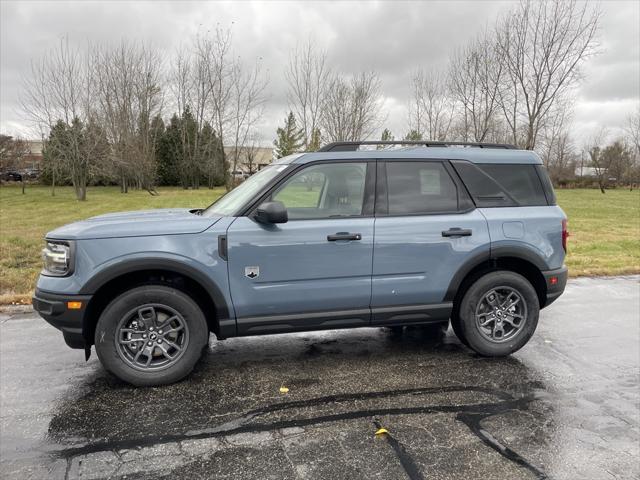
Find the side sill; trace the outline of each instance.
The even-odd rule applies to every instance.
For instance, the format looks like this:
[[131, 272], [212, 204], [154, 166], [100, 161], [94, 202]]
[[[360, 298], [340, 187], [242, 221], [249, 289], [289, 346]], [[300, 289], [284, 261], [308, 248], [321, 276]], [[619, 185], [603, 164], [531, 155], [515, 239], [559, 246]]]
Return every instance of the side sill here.
[[453, 302], [444, 302], [446, 303], [400, 306], [378, 307], [372, 308], [372, 326], [391, 325], [406, 325], [444, 321], [449, 319], [452, 311]]

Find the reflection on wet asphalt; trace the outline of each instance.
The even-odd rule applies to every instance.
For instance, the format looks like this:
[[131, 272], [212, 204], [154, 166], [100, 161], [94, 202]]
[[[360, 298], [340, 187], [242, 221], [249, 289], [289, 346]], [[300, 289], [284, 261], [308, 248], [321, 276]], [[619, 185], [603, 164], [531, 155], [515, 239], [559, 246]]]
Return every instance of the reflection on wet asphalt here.
[[[164, 388], [136, 389], [121, 383], [103, 371], [94, 357], [85, 365], [82, 352], [67, 349], [60, 334], [32, 315], [0, 317], [1, 428], [0, 435], [0, 475], [4, 478], [275, 478], [403, 478], [416, 479], [481, 478], [485, 479], [550, 478], [639, 478], [640, 276], [608, 279], [581, 279], [571, 282], [565, 295], [542, 314], [538, 331], [528, 346], [508, 359], [482, 359], [461, 345], [452, 333], [414, 327], [399, 334], [378, 328], [308, 333], [212, 341], [195, 373], [186, 381]], [[289, 394], [280, 394], [280, 386], [289, 387]], [[379, 428], [386, 428], [387, 434], [374, 435]]]

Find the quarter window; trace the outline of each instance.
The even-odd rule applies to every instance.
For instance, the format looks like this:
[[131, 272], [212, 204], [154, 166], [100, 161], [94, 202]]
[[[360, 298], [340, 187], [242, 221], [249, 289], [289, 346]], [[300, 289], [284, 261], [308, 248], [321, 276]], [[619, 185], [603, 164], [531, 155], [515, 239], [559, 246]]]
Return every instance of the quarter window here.
[[479, 167], [493, 178], [508, 191], [521, 206], [534, 206], [547, 205], [546, 198], [540, 180], [536, 171], [534, 165], [522, 164], [481, 164]]
[[361, 163], [330, 163], [310, 166], [294, 174], [272, 195], [272, 199], [283, 202], [287, 209], [290, 219], [310, 219], [358, 216], [362, 215], [367, 164]]
[[453, 212], [457, 211], [458, 207], [457, 189], [452, 179], [442, 164], [438, 162], [407, 162], [391, 161], [386, 163], [388, 203], [388, 214], [393, 215], [423, 214]]

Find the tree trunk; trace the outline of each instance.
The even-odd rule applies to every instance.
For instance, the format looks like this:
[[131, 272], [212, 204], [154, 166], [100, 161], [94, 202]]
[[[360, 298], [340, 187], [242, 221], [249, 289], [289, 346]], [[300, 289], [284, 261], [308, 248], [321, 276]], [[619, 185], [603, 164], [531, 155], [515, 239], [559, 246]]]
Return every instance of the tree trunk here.
[[76, 182], [75, 183], [75, 191], [77, 200], [81, 201], [85, 201], [86, 199], [86, 183], [81, 180], [80, 180]]
[[24, 175], [22, 175], [21, 180], [21, 187], [22, 193], [24, 196], [25, 192], [25, 186]]
[[52, 184], [51, 195], [54, 196], [55, 196], [55, 185], [56, 187], [55, 179], [55, 167], [52, 172]]

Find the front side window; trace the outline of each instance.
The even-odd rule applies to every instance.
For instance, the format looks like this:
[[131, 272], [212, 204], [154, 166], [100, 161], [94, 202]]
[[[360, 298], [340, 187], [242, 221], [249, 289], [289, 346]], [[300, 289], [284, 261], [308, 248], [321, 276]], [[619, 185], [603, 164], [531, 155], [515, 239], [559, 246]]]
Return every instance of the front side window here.
[[456, 185], [442, 164], [438, 162], [407, 162], [393, 161], [386, 164], [388, 202], [388, 215], [424, 214], [452, 212], [458, 210], [458, 199]]
[[283, 202], [288, 212], [289, 219], [312, 219], [357, 216], [362, 216], [367, 163], [328, 163], [319, 165], [312, 165], [292, 175], [272, 196], [272, 200]]
[[246, 204], [252, 200], [255, 196], [284, 170], [289, 166], [286, 164], [274, 164], [263, 169], [251, 176], [244, 182], [220, 198], [214, 203], [202, 212], [203, 216], [214, 216], [218, 215], [225, 216], [229, 216], [233, 215]]

